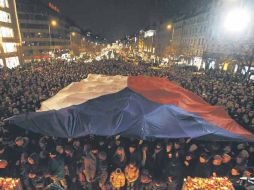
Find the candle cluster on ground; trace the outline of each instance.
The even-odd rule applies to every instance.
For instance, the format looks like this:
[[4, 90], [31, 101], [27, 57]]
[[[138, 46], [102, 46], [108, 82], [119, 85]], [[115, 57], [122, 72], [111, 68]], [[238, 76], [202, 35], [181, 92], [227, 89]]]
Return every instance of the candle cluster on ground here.
[[189, 178], [185, 179], [185, 184], [184, 182], [183, 190], [205, 190], [209, 189], [218, 190], [234, 190], [234, 188], [231, 182], [226, 178], [213, 177], [211, 178]]
[[18, 185], [19, 181], [19, 179], [7, 178], [0, 178], [0, 189], [3, 190], [14, 190], [17, 185]]

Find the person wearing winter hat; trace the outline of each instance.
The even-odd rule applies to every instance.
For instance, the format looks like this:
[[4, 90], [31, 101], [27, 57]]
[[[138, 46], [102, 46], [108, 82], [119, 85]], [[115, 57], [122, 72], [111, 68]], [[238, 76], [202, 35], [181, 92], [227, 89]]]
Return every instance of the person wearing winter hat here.
[[212, 173], [213, 177], [223, 177], [223, 168], [221, 167], [223, 158], [219, 155], [215, 155], [213, 158], [212, 165]]
[[241, 150], [238, 156], [242, 158], [247, 159], [249, 158], [249, 152], [247, 150], [243, 149], [244, 150]]

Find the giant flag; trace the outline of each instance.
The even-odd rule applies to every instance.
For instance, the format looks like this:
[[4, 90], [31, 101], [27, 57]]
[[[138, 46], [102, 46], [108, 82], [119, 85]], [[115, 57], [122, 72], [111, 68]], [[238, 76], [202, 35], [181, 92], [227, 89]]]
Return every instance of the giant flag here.
[[57, 137], [75, 138], [91, 134], [105, 136], [119, 135], [143, 139], [158, 138], [192, 138], [208, 140], [223, 140], [254, 141], [253, 134], [244, 129], [228, 116], [223, 107], [217, 106], [211, 106], [198, 96], [187, 90], [164, 78], [141, 76], [107, 76], [90, 74], [87, 78], [79, 82], [75, 82], [64, 88], [51, 98], [43, 102], [41, 108], [38, 112], [25, 114], [12, 117], [8, 119], [12, 124], [34, 132]]

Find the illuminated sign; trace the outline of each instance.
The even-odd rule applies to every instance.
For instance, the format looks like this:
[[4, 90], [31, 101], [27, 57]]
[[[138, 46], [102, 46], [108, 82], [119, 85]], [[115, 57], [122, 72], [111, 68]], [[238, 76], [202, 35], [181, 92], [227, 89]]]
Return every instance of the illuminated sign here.
[[60, 11], [58, 7], [53, 4], [54, 3], [49, 2], [48, 5], [49, 8], [58, 13], [60, 13]]
[[145, 32], [144, 36], [145, 38], [154, 36], [156, 31], [154, 30], [149, 30]]

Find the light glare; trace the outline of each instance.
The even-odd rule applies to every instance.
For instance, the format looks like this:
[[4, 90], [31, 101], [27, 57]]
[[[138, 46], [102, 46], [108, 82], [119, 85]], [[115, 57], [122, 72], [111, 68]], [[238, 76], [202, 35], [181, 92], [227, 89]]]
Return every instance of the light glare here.
[[226, 30], [232, 33], [240, 33], [244, 32], [247, 28], [250, 22], [250, 15], [248, 11], [244, 9], [235, 9], [231, 11], [226, 15], [225, 24], [225, 26], [224, 24]]

